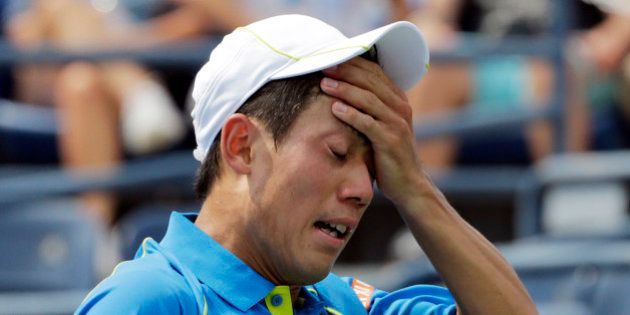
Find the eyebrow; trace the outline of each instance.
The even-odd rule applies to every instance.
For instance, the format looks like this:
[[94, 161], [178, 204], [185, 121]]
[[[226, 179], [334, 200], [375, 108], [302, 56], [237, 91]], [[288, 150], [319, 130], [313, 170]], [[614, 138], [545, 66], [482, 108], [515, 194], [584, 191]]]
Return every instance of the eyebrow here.
[[371, 141], [367, 138], [367, 136], [359, 131], [353, 127], [345, 123], [343, 123], [343, 126], [352, 132], [361, 143], [369, 146], [371, 145]]

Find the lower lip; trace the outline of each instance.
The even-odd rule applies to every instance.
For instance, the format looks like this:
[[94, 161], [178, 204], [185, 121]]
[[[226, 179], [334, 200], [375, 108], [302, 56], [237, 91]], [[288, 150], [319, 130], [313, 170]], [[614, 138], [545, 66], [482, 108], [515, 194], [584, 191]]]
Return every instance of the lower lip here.
[[338, 249], [342, 248], [345, 242], [345, 238], [336, 238], [319, 228], [315, 227], [317, 237], [331, 247]]

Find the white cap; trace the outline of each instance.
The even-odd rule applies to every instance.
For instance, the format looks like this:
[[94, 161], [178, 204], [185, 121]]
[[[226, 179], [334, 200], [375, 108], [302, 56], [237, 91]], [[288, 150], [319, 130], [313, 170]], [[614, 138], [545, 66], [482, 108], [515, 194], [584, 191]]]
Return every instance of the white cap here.
[[419, 81], [428, 68], [429, 52], [424, 40], [416, 26], [408, 22], [396, 22], [354, 37], [348, 38], [335, 28], [317, 19], [302, 15], [282, 15], [265, 19], [237, 29], [225, 37], [222, 41], [212, 52], [208, 61], [197, 73], [192, 93], [195, 103], [192, 114], [197, 146], [192, 155], [199, 161], [204, 160], [211, 145], [227, 119], [240, 108], [248, 98], [269, 81], [313, 73], [339, 64], [360, 55], [376, 44], [379, 64], [387, 75], [403, 90], [407, 90]]

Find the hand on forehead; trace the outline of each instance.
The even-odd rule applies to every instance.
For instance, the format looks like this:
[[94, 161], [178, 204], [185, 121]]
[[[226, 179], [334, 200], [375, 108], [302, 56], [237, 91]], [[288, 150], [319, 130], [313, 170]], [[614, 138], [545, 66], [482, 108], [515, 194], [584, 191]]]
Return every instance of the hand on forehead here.
[[415, 174], [420, 168], [414, 145], [415, 141], [412, 124], [412, 114], [411, 107], [404, 92], [385, 74], [379, 65], [362, 58], [355, 58], [347, 62], [323, 71], [326, 76], [321, 82], [321, 88], [327, 94], [341, 101], [334, 101], [331, 109], [336, 118], [347, 124], [368, 138], [373, 152], [376, 177], [377, 182], [383, 193], [394, 202], [404, 200], [407, 193], [400, 183], [408, 183], [413, 180], [409, 174]]
[[337, 84], [335, 91], [323, 89], [330, 95], [341, 99], [362, 111], [362, 103], [373, 103], [385, 105], [393, 110], [398, 114], [408, 119], [408, 123], [411, 124], [411, 113], [406, 94], [393, 81], [383, 70], [380, 65], [360, 57], [356, 57], [348, 61], [323, 71], [326, 76], [334, 81], [324, 79], [323, 84], [329, 83], [333, 85]]

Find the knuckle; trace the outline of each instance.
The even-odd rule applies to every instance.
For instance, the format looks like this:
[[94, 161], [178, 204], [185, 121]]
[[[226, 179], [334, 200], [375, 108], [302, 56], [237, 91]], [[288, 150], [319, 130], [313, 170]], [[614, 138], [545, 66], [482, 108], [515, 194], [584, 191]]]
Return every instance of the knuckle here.
[[375, 75], [366, 75], [366, 82], [368, 86], [372, 89], [380, 85], [382, 85], [382, 81]]
[[371, 130], [375, 127], [376, 121], [372, 116], [368, 115], [364, 115], [364, 119], [362, 119], [362, 123], [361, 123], [365, 131], [366, 130]]
[[401, 138], [408, 137], [410, 133], [411, 129], [409, 125], [408, 123], [407, 125], [407, 120], [400, 117], [399, 117], [394, 120], [394, 127], [395, 131], [394, 132], [397, 136], [397, 138]]
[[343, 63], [338, 65], [337, 70], [336, 72], [340, 75], [344, 77], [350, 74], [352, 71], [351, 72], [352, 67], [347, 63]]
[[382, 74], [383, 72], [383, 70], [379, 64], [375, 62], [371, 61], [370, 61], [366, 63], [367, 68], [372, 72], [377, 73], [381, 72]]
[[413, 112], [411, 107], [408, 103], [402, 102], [400, 102], [398, 106], [399, 109], [400, 107], [400, 113], [402, 117], [405, 121], [408, 121], [410, 119], [411, 119]]
[[407, 94], [401, 89], [398, 86], [394, 85], [396, 93], [400, 96], [402, 101], [406, 103], [409, 103], [409, 100]]
[[398, 141], [399, 137], [393, 133], [387, 133], [384, 137], [385, 141], [389, 144], [395, 147], [399, 146], [398, 145]]
[[374, 93], [367, 91], [365, 92], [367, 101], [371, 103], [369, 104], [377, 104], [381, 101], [380, 100]]
[[338, 85], [337, 86], [334, 90], [336, 95], [340, 94], [344, 94], [347, 93], [348, 89], [349, 88], [347, 83], [342, 81], [338, 81]]

